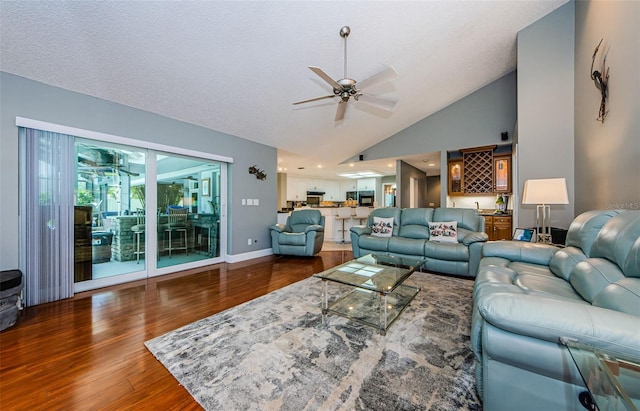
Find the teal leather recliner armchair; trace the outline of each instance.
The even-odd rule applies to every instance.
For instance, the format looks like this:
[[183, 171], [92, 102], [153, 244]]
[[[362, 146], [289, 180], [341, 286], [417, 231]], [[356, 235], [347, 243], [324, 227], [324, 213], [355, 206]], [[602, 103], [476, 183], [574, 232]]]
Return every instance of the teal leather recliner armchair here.
[[313, 256], [321, 250], [324, 238], [325, 217], [321, 215], [320, 210], [296, 210], [291, 213], [285, 225], [279, 224], [275, 224], [270, 226], [273, 253], [279, 255]]

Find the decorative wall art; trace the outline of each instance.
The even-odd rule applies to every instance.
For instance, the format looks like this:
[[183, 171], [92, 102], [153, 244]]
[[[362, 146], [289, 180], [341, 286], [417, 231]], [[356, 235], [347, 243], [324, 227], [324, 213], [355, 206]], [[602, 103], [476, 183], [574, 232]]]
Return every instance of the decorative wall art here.
[[606, 61], [607, 53], [604, 54], [601, 67], [601, 71], [593, 70], [595, 61], [599, 48], [603, 40], [602, 38], [595, 49], [592, 57], [592, 61], [590, 73], [590, 78], [594, 81], [596, 88], [601, 92], [601, 101], [597, 121], [604, 123], [608, 111], [606, 109], [606, 103], [608, 96], [608, 91], [609, 69], [606, 65]]
[[255, 175], [257, 179], [261, 180], [265, 180], [267, 176], [267, 174], [263, 172], [265, 171], [257, 168], [256, 165], [252, 165], [254, 166], [249, 167], [249, 174]]
[[209, 178], [205, 178], [207, 179], [202, 179], [202, 195], [203, 197], [208, 196], [206, 197], [211, 196], [211, 189], [210, 185], [211, 183], [211, 179]]

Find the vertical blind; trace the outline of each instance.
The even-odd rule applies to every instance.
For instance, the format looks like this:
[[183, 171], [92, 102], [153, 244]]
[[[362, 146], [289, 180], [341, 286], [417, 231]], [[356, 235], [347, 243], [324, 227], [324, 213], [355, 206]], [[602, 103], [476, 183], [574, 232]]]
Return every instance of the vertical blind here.
[[58, 300], [73, 296], [73, 208], [74, 136], [20, 127], [21, 171], [21, 184], [24, 190], [21, 199], [21, 213], [23, 232], [21, 240], [21, 269], [24, 275], [24, 304], [30, 306]]

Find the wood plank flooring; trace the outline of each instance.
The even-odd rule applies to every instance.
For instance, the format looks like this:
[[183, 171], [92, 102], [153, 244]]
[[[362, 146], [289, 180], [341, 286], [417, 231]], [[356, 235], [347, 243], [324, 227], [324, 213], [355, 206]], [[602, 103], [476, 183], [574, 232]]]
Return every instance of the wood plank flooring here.
[[353, 259], [350, 251], [324, 251], [314, 257], [293, 257], [271, 256], [233, 264], [226, 263], [121, 285], [76, 295], [75, 298], [23, 309], [16, 325], [0, 332], [0, 410], [125, 410], [129, 409], [180, 410], [202, 409], [189, 394], [149, 352], [143, 345], [147, 340], [308, 277], [323, 270]]

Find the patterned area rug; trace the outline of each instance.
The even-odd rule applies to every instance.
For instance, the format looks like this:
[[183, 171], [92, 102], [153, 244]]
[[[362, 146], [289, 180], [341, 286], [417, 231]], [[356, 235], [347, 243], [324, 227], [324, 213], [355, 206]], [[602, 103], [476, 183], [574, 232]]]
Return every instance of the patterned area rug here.
[[328, 315], [324, 321], [320, 311], [321, 281], [315, 278], [306, 279], [274, 292], [186, 326], [146, 342], [147, 347], [206, 410], [449, 410], [481, 410], [482, 406], [475, 391], [474, 364], [469, 335], [471, 309], [472, 281], [425, 273], [414, 273], [405, 283], [419, 286], [421, 291], [382, 337], [375, 329], [336, 315]]

